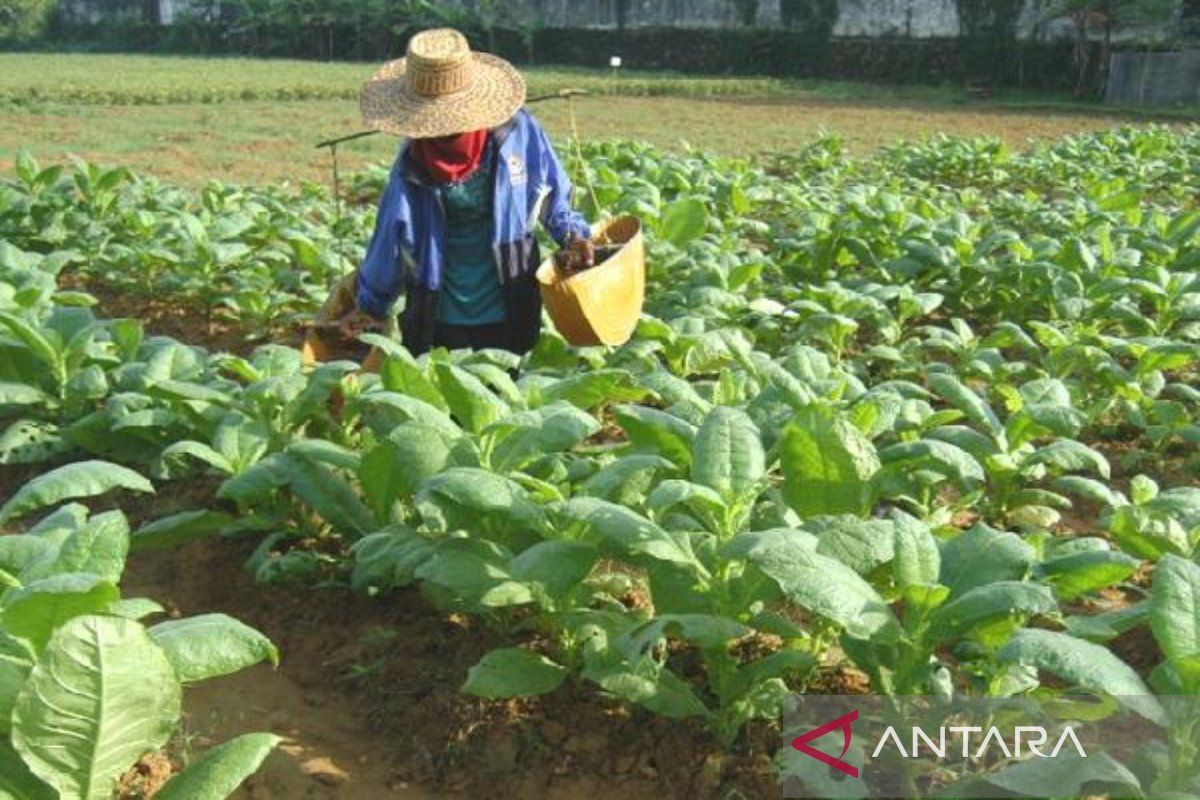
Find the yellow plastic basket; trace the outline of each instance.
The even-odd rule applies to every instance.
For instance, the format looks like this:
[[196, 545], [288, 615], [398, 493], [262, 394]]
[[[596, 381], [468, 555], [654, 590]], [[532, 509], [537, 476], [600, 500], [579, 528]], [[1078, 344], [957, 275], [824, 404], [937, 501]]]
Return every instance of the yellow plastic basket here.
[[620, 249], [591, 269], [564, 275], [551, 258], [544, 261], [537, 272], [542, 298], [556, 329], [573, 346], [607, 345], [618, 346], [629, 340], [639, 320], [644, 302], [645, 274], [644, 242], [641, 223], [636, 217], [624, 216], [601, 223], [592, 230], [596, 246], [620, 245]]

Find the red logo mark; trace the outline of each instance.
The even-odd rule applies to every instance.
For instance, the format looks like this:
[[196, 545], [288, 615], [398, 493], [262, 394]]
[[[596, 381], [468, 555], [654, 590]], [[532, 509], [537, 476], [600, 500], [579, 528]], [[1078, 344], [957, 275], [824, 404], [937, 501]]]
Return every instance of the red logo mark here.
[[[851, 743], [852, 729], [852, 723], [858, 720], [859, 714], [858, 710], [854, 710], [796, 738], [792, 742], [792, 747], [797, 750], [824, 763], [853, 778], [859, 778], [859, 769], [841, 760], [846, 754]], [[844, 737], [843, 747], [840, 755], [836, 758], [809, 745], [809, 743], [836, 729], [842, 730]]]

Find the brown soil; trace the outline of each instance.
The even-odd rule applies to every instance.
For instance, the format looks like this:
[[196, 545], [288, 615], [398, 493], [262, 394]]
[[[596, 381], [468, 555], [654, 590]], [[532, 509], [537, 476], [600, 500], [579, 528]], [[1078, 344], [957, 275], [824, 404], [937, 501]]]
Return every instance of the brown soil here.
[[1108, 645], [1110, 650], [1139, 674], [1143, 679], [1147, 679], [1152, 671], [1165, 659], [1148, 625], [1140, 625], [1115, 638]]
[[140, 800], [153, 797], [168, 781], [173, 776], [174, 766], [169, 758], [164, 754], [156, 752], [144, 756], [118, 782], [117, 794], [120, 800]]
[[487, 650], [504, 643], [477, 620], [436, 612], [414, 591], [376, 600], [351, 595], [340, 589], [291, 588], [257, 585], [241, 566], [251, 544], [213, 540], [167, 551], [134, 555], [125, 583], [129, 595], [154, 597], [176, 615], [224, 611], [262, 630], [279, 646], [284, 658], [278, 671], [262, 666], [187, 689], [183, 752], [193, 754], [245, 731], [270, 730], [286, 741], [239, 793], [241, 800], [308, 798], [315, 800], [484, 796], [577, 798], [618, 794], [628, 798], [774, 796], [779, 792], [768, 770], [774, 733], [765, 727], [750, 728], [749, 744], [727, 755], [698, 723], [664, 720], [600, 697], [593, 687], [568, 685], [548, 697], [504, 702], [482, 701], [459, 692], [467, 671]]
[[94, 310], [97, 316], [107, 319], [131, 318], [142, 320], [148, 335], [165, 335], [190, 345], [202, 346], [214, 352], [228, 352], [244, 355], [268, 341], [293, 345], [299, 345], [299, 336], [287, 331], [254, 331], [218, 320], [208, 320], [206, 312], [198, 303], [190, 302], [177, 296], [151, 297], [131, 293], [98, 280], [91, 280], [68, 273], [59, 280], [64, 289], [83, 290], [97, 298], [97, 304]]
[[[337, 133], [358, 130], [356, 104], [348, 99], [286, 102], [246, 102], [109, 107], [60, 105], [11, 110], [0, 115], [0, 171], [10, 172], [17, 150], [27, 149], [44, 164], [64, 161], [67, 153], [103, 163], [120, 164], [197, 186], [213, 179], [257, 183], [316, 181], [328, 185], [330, 176], [329, 152], [313, 148], [315, 141]], [[825, 132], [839, 135], [853, 153], [867, 153], [900, 140], [917, 140], [937, 133], [996, 136], [1015, 149], [1025, 149], [1031, 141], [1110, 127], [1132, 120], [1100, 106], [1093, 113], [996, 107], [985, 104], [952, 105], [876, 100], [829, 100], [803, 96], [706, 99], [702, 98], [603, 96], [576, 103], [577, 127], [583, 140], [628, 138], [678, 150], [690, 142], [705, 150], [732, 155], [796, 151]], [[380, 136], [349, 143], [338, 150], [341, 167], [345, 172], [395, 158], [396, 140]], [[537, 116], [563, 150], [572, 128], [567, 104], [548, 103], [538, 107]], [[196, 140], [180, 141], [180, 131]]]

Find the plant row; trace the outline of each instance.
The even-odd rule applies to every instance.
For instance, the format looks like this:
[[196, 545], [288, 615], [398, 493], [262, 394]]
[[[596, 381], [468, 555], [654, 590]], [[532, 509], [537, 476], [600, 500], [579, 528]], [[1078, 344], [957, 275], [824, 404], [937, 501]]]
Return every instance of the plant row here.
[[[985, 142], [946, 140], [896, 149], [866, 163], [846, 159], [833, 139], [767, 164], [667, 155], [639, 145], [592, 146], [575, 166], [590, 212], [637, 213], [648, 224], [650, 300], [633, 342], [619, 350], [572, 349], [550, 331], [525, 360], [494, 352], [411, 355], [387, 338], [368, 339], [387, 354], [378, 376], [341, 361], [305, 370], [295, 349], [270, 345], [245, 358], [145, 335], [139, 321], [96, 319], [86, 294], [58, 290], [56, 274], [104, 261], [104, 248], [62, 248], [118, 229], [103, 216], [143, 213], [150, 226], [172, 218], [171, 193], [132, 194], [141, 177], [111, 178], [112, 200], [90, 210], [76, 201], [81, 187], [107, 180], [91, 167], [66, 177], [25, 163], [9, 189], [32, 199], [0, 219], [26, 251], [1, 249], [0, 406], [11, 420], [0, 438], [5, 461], [50, 466], [0, 507], [0, 523], [28, 519], [70, 499], [206, 474], [220, 481], [213, 504], [153, 521], [131, 533], [135, 549], [212, 536], [255, 536], [259, 544], [248, 565], [261, 580], [337, 583], [379, 595], [414, 585], [439, 607], [479, 615], [511, 638], [472, 668], [463, 688], [484, 698], [537, 695], [579, 682], [661, 716], [702, 719], [725, 746], [735, 746], [750, 720], [777, 720], [784, 699], [832, 669], [862, 672], [875, 694], [998, 697], [1073, 689], [1114, 696], [1167, 731], [1171, 744], [1125, 778], [1132, 792], [1195, 791], [1190, 717], [1155, 698], [1200, 690], [1200, 489], [1194, 485], [1200, 317], [1200, 216], [1193, 207], [1195, 132], [1152, 129], [1092, 134], [1016, 156]], [[223, 239], [246, 248], [203, 281], [258, 281], [254, 224]], [[212, 186], [207, 201], [290, 208], [283, 193]], [[1144, 629], [1156, 644], [1136, 666], [1122, 659], [1121, 641]], [[72, 215], [69, 235], [51, 243], [35, 213]], [[329, 201], [314, 190], [296, 201], [329, 219]], [[208, 242], [223, 215], [193, 214]], [[321, 261], [338, 261], [328, 240], [315, 246]]]

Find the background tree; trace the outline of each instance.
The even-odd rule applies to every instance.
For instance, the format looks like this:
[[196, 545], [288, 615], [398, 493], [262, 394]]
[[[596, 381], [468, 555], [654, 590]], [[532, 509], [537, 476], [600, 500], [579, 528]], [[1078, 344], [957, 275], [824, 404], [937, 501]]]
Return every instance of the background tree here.
[[809, 30], [824, 30], [827, 35], [831, 35], [838, 16], [839, 8], [838, 0], [781, 0], [780, 6], [782, 23], [785, 27]]
[[25, 40], [36, 37], [45, 29], [51, 12], [56, 4], [54, 0], [0, 0], [0, 40]]
[[966, 77], [970, 83], [988, 86], [1003, 82], [1016, 63], [1017, 51], [1017, 26], [1024, 4], [1024, 0], [957, 0], [956, 4], [959, 18], [960, 32], [959, 46]]
[[[1121, 32], [1132, 33], [1141, 41], [1151, 45], [1163, 38], [1169, 38], [1180, 13], [1181, 0], [1057, 0], [1049, 5], [1044, 20], [1069, 19], [1075, 27], [1075, 65], [1077, 70], [1075, 92], [1077, 96], [1103, 93], [1106, 87], [1114, 34]], [[1093, 61], [1091, 41], [1095, 33], [1100, 33], [1100, 45], [1098, 57]]]

